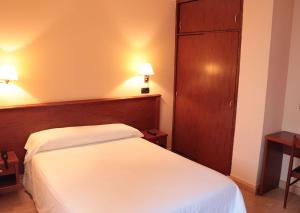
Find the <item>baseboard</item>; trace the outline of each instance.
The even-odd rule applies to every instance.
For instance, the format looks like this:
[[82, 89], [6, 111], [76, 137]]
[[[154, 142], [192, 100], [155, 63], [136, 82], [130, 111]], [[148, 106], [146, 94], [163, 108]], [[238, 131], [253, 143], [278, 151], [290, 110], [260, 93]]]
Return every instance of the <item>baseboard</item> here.
[[[230, 177], [239, 187], [252, 193], [256, 194], [258, 189], [258, 186], [252, 185], [245, 181], [233, 176], [230, 176]], [[290, 188], [290, 192], [294, 193], [295, 194], [300, 196], [300, 186], [298, 185], [292, 185]], [[286, 181], [284, 181], [280, 180], [279, 184], [279, 188], [280, 188], [284, 190], [286, 186]]]
[[258, 187], [255, 185], [249, 183], [236, 177], [232, 176], [229, 177], [241, 188], [248, 191], [249, 192], [254, 193], [252, 194], [256, 194], [257, 192]]
[[[295, 185], [290, 186], [290, 190], [289, 191], [300, 196], [300, 186], [299, 186], [295, 184]], [[279, 188], [284, 189], [285, 189], [286, 185], [286, 181], [280, 180], [279, 187]]]

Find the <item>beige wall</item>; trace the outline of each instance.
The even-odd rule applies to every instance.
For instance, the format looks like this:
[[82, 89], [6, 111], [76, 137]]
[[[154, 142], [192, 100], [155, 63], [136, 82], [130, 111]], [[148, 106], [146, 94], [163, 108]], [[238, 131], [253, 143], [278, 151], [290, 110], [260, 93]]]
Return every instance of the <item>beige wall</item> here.
[[[274, 0], [274, 10], [273, 19], [272, 36], [270, 58], [269, 72], [266, 105], [265, 112], [264, 129], [263, 136], [272, 133], [282, 130], [283, 119], [285, 100], [285, 96], [287, 84], [287, 78], [289, 66], [290, 50], [291, 39], [293, 18], [294, 0]], [[261, 154], [261, 164], [264, 148], [262, 145]], [[261, 169], [259, 169], [258, 176], [259, 178]]]
[[161, 128], [171, 134], [174, 53], [175, 1], [171, 0], [154, 0], [150, 1], [144, 0], [117, 0], [113, 1], [95, 0], [31, 0], [25, 1], [19, 0], [1, 1], [0, 28], [0, 63], [16, 63], [20, 80], [14, 84], [0, 85], [0, 106], [46, 102], [134, 95], [139, 95], [143, 81], [142, 77], [138, 77], [135, 67], [137, 63], [144, 61], [152, 63], [156, 75], [151, 78], [151, 92], [163, 94]]
[[289, 64], [289, 56], [291, 39], [293, 16], [293, 12], [294, 0], [274, 0], [273, 20], [272, 27], [271, 48], [270, 50], [269, 67], [266, 102], [264, 121], [264, 126], [263, 135], [269, 134], [281, 130], [283, 119], [285, 96], [286, 89], [287, 83], [287, 79]]
[[[293, 132], [300, 134], [300, 97], [299, 93], [300, 89], [300, 0], [295, 0], [294, 14], [293, 23], [292, 36], [291, 43], [290, 56], [288, 76], [288, 82], [286, 92], [284, 116], [282, 127], [285, 130]], [[284, 159], [281, 178], [282, 180], [286, 180], [287, 175], [287, 171], [289, 159], [285, 155]], [[300, 162], [299, 160], [294, 163], [300, 166]], [[299, 182], [297, 186], [300, 186]]]
[[261, 142], [263, 131], [264, 112], [266, 96], [270, 54], [271, 34], [273, 7], [273, 0], [244, 0], [244, 14], [242, 40], [241, 61], [238, 98], [236, 125], [232, 167], [232, 171], [231, 175], [251, 185], [256, 186], [258, 166], [259, 166]]
[[293, 15], [294, 0], [282, 0], [254, 1], [246, 0], [244, 11], [244, 23], [241, 62], [241, 70], [238, 101], [237, 122], [235, 138], [233, 161], [232, 176], [246, 183], [253, 188], [258, 186], [262, 160], [264, 136], [267, 134], [282, 130], [285, 94], [287, 82], [287, 73], [289, 65], [289, 55]]

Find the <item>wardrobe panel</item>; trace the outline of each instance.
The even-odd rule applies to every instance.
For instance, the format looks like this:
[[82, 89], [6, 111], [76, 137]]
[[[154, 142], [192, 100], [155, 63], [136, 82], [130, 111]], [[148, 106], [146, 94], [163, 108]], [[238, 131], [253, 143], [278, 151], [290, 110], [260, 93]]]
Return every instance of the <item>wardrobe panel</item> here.
[[179, 33], [189, 32], [210, 31], [234, 29], [239, 29], [241, 24], [241, 0], [198, 0], [179, 4]]
[[188, 157], [206, 166], [228, 175], [230, 174], [233, 141], [234, 115], [236, 81], [238, 68], [239, 32], [219, 32], [217, 33], [206, 33], [195, 35], [178, 36], [177, 55], [176, 95], [175, 108], [174, 137], [173, 150], [178, 153]]

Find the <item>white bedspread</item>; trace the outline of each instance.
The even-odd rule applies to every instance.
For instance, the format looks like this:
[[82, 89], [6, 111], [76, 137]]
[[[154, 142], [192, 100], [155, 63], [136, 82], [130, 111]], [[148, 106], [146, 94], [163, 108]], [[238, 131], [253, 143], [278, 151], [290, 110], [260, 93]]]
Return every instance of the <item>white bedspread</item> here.
[[246, 213], [242, 196], [237, 186], [228, 178], [212, 170], [184, 158], [139, 138], [132, 138], [102, 143], [37, 153], [26, 165], [25, 187], [32, 195], [39, 212], [44, 213], [152, 213], [182, 212], [187, 213], [201, 212], [210, 213]]

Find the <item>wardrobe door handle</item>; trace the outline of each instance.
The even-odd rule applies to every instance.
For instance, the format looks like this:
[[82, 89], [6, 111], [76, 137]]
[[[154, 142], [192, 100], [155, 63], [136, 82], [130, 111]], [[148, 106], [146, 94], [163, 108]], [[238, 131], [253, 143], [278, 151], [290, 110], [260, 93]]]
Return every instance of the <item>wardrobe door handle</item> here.
[[182, 28], [182, 25], [180, 20], [178, 27], [179, 28], [179, 32], [181, 32]]
[[232, 99], [229, 103], [229, 108], [232, 109], [233, 103]]
[[235, 21], [235, 23], [237, 23], [238, 15], [239, 14], [236, 14], [234, 19]]

